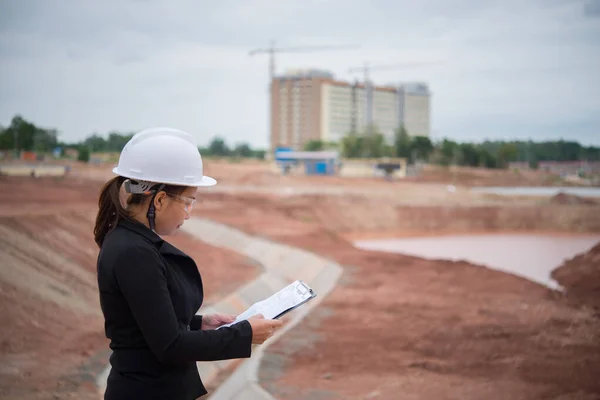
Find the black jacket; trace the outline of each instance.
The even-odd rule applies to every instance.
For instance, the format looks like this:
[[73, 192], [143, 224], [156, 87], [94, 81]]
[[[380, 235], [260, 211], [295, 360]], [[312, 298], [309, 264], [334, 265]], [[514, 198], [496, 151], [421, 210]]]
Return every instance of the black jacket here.
[[231, 327], [217, 330], [200, 330], [202, 317], [195, 315], [203, 302], [203, 289], [201, 277], [193, 259], [162, 239], [143, 224], [131, 221], [122, 221], [106, 237], [99, 254], [97, 267], [100, 302], [105, 320], [105, 331], [113, 352], [110, 358], [111, 368], [105, 394], [105, 400], [143, 399], [188, 400], [197, 398], [207, 393], [199, 376], [195, 361], [208, 361], [250, 357], [252, 333], [250, 324], [245, 320]]

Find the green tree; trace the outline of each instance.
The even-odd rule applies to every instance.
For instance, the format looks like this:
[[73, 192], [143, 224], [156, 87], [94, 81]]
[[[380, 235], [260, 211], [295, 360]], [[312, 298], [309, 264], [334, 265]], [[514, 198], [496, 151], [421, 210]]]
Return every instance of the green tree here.
[[107, 142], [100, 134], [94, 133], [83, 141], [82, 145], [88, 148], [92, 152], [102, 152], [107, 151]]
[[377, 158], [382, 157], [386, 155], [386, 147], [385, 138], [383, 134], [379, 133], [374, 133], [371, 135], [364, 137], [364, 146], [362, 154], [363, 156], [373, 158]]
[[447, 166], [453, 164], [457, 162], [456, 156], [459, 151], [458, 144], [453, 141], [448, 139], [444, 139], [440, 145], [439, 152], [439, 160], [440, 164]]
[[33, 150], [40, 152], [48, 152], [52, 150], [57, 147], [58, 141], [58, 132], [54, 129], [46, 129], [36, 128], [36, 131], [34, 135], [34, 146]]
[[120, 152], [128, 141], [130, 140], [133, 135], [132, 133], [126, 134], [121, 134], [117, 132], [110, 132], [106, 141], [106, 147], [105, 147], [107, 151], [116, 152]]
[[362, 148], [363, 142], [363, 138], [359, 136], [356, 132], [351, 132], [343, 137], [341, 143], [342, 150], [342, 154], [346, 157], [350, 158], [354, 158], [361, 157], [363, 152]]
[[304, 149], [306, 151], [320, 151], [324, 149], [324, 142], [320, 140], [311, 140], [306, 143], [305, 142]]
[[209, 145], [208, 150], [208, 154], [214, 156], [227, 156], [231, 153], [228, 147], [223, 138], [217, 136], [213, 139]]
[[11, 150], [20, 150], [46, 152], [53, 150], [57, 146], [58, 140], [58, 132], [54, 129], [47, 129], [41, 128], [23, 118], [19, 114], [12, 118], [10, 126], [0, 130], [0, 149]]
[[515, 144], [511, 143], [502, 143], [499, 148], [496, 156], [497, 160], [497, 164], [498, 168], [505, 168], [508, 162], [512, 161], [516, 161], [517, 155], [517, 148]]
[[252, 155], [252, 150], [249, 145], [250, 144], [244, 143], [240, 143], [238, 144], [237, 144], [233, 152], [236, 156], [241, 157], [251, 157]]
[[411, 139], [408, 134], [408, 133], [403, 124], [395, 131], [394, 143], [395, 155], [398, 157], [404, 157], [408, 159], [411, 157]]
[[5, 147], [5, 149], [27, 150], [28, 151], [33, 150], [34, 144], [34, 136], [37, 130], [37, 128], [32, 124], [23, 119], [20, 115], [15, 115], [12, 119], [9, 127], [4, 130], [1, 142]]
[[493, 154], [485, 148], [481, 147], [477, 150], [479, 150], [480, 161], [480, 165], [486, 168], [496, 168], [497, 166], [497, 161]]
[[253, 149], [251, 153], [251, 157], [259, 159], [264, 159], [266, 154], [266, 150], [260, 149]]
[[79, 147], [78, 152], [78, 160], [81, 161], [85, 162], [89, 162], [90, 158], [90, 148], [84, 145], [83, 145]]
[[417, 136], [412, 139], [410, 147], [411, 149], [411, 158], [419, 159], [424, 160], [428, 160], [429, 156], [432, 152], [434, 148], [432, 142], [428, 137], [421, 136]]
[[475, 167], [479, 166], [481, 162], [481, 155], [478, 149], [473, 144], [469, 143], [463, 143], [458, 146], [460, 153], [460, 159], [459, 164], [464, 165]]

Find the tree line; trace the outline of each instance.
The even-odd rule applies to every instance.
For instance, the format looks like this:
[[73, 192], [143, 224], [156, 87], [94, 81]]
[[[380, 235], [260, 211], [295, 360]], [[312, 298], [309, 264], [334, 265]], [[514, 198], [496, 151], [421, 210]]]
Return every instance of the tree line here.
[[[79, 160], [88, 161], [91, 153], [102, 152], [120, 152], [125, 145], [133, 135], [133, 132], [110, 132], [105, 136], [95, 133], [81, 141], [68, 143], [59, 140], [59, 135], [56, 129], [40, 127], [18, 115], [12, 118], [9, 127], [0, 127], [0, 150], [7, 151], [32, 151], [42, 153], [49, 153], [60, 149], [63, 156], [66, 149], [76, 149], [79, 153]], [[261, 149], [253, 149], [248, 143], [239, 143], [230, 147], [222, 137], [216, 136], [207, 146], [198, 148], [203, 156], [264, 158], [266, 151]]]
[[434, 143], [427, 137], [409, 135], [405, 128], [402, 126], [396, 130], [392, 144], [386, 141], [384, 135], [375, 130], [371, 130], [374, 134], [359, 134], [355, 132], [351, 132], [344, 136], [339, 143], [314, 140], [307, 142], [303, 149], [307, 151], [330, 150], [339, 150], [344, 157], [353, 158], [401, 157], [408, 159], [409, 163], [420, 162], [427, 162], [442, 165], [458, 165], [491, 168], [506, 168], [509, 162], [527, 162], [531, 168], [537, 168], [539, 161], [600, 161], [600, 147], [584, 146], [574, 141], [546, 141], [542, 142], [524, 141], [486, 141], [482, 143], [461, 143], [447, 139], [442, 140]]
[[[446, 139], [434, 143], [428, 137], [410, 136], [403, 126], [396, 130], [392, 143], [388, 143], [383, 135], [374, 127], [371, 134], [350, 132], [338, 143], [325, 142], [317, 140], [310, 141], [304, 146], [304, 150], [311, 151], [331, 149], [337, 150], [345, 157], [354, 158], [405, 157], [411, 162], [427, 162], [446, 165], [480, 166], [490, 168], [505, 168], [509, 162], [521, 161], [529, 163], [534, 169], [539, 161], [600, 161], [600, 147], [582, 146], [578, 142], [561, 140], [540, 142], [526, 141], [486, 141], [482, 143], [461, 143]], [[67, 149], [77, 149], [81, 160], [88, 161], [91, 152], [120, 152], [133, 133], [129, 132], [110, 132], [105, 136], [95, 133], [78, 142], [67, 143], [59, 140], [59, 134], [56, 129], [40, 127], [18, 115], [12, 119], [8, 127], [0, 127], [0, 150], [9, 151], [32, 151], [45, 153], [52, 152], [59, 147], [63, 153]], [[228, 145], [223, 137], [215, 136], [206, 147], [200, 147], [202, 156], [227, 157], [264, 158], [266, 151], [262, 149], [254, 149], [247, 143], [238, 143], [232, 146]]]

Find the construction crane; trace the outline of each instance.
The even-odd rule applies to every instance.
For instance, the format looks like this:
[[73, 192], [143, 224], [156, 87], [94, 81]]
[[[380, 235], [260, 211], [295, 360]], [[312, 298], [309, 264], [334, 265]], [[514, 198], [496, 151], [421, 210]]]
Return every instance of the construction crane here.
[[386, 70], [391, 70], [409, 68], [436, 64], [439, 62], [413, 62], [385, 65], [371, 66], [366, 61], [362, 67], [353, 67], [348, 70], [349, 73], [362, 73], [364, 77], [365, 106], [366, 110], [365, 116], [366, 120], [367, 133], [370, 134], [372, 129], [373, 121], [372, 105], [373, 99], [372, 89], [369, 76], [371, 71], [375, 70], [379, 71]]
[[269, 54], [269, 84], [273, 81], [275, 74], [276, 67], [275, 62], [275, 53], [282, 53], [307, 52], [320, 51], [333, 50], [352, 49], [360, 47], [359, 45], [337, 45], [315, 46], [292, 47], [282, 48], [277, 48], [275, 45], [275, 41], [271, 41], [270, 47], [266, 48], [260, 48], [249, 51], [249, 56], [253, 56], [259, 54]]

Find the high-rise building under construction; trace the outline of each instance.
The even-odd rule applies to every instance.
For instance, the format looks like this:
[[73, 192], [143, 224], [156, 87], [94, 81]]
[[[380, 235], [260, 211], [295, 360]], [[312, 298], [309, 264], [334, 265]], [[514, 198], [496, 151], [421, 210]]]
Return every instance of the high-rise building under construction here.
[[416, 83], [381, 86], [369, 85], [368, 97], [365, 96], [365, 84], [357, 82], [353, 83], [335, 80], [334, 75], [327, 71], [312, 70], [292, 70], [283, 75], [274, 78], [271, 87], [271, 135], [270, 139], [271, 151], [282, 146], [301, 150], [309, 140], [320, 140], [328, 142], [338, 142], [350, 132], [364, 133], [374, 131], [382, 133], [388, 142], [392, 142], [397, 129], [403, 124], [410, 136], [430, 136], [430, 91], [425, 83]]

